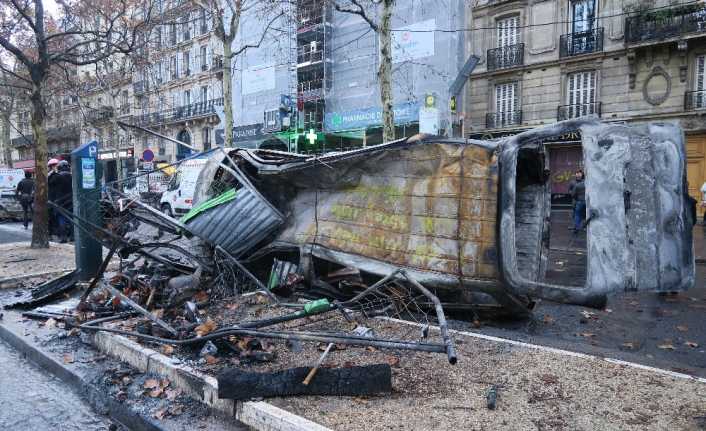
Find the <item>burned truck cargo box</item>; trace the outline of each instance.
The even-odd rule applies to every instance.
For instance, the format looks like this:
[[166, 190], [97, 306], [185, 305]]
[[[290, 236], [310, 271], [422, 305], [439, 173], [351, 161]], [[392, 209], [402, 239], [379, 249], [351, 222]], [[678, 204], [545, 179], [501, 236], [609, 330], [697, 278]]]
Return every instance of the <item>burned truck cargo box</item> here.
[[[459, 301], [491, 297], [498, 305], [518, 310], [538, 298], [600, 307], [609, 293], [630, 290], [674, 291], [689, 288], [695, 282], [691, 230], [693, 222], [688, 215], [683, 134], [676, 126], [654, 124], [640, 127], [604, 124], [591, 119], [563, 122], [525, 132], [505, 140], [489, 142], [420, 135], [372, 147], [315, 157], [261, 150], [230, 150], [203, 172], [197, 196], [214, 197], [213, 186], [224, 175], [233, 175], [247, 192], [252, 192], [253, 213], [237, 207], [237, 198], [199, 215], [186, 225], [215, 245], [227, 245], [237, 254], [261, 256], [269, 250], [299, 250], [299, 262], [295, 262], [304, 277], [315, 278], [314, 261], [321, 260], [383, 278], [400, 267], [422, 284], [441, 291], [455, 292]], [[583, 286], [566, 286], [546, 280], [549, 247], [551, 196], [548, 156], [544, 143], [554, 136], [580, 131], [586, 175], [587, 231], [587, 277]], [[259, 251], [252, 249], [256, 241], [268, 247]], [[223, 169], [226, 159], [234, 169]]]
[[260, 190], [267, 196], [283, 195], [288, 197], [279, 201], [281, 210], [286, 215], [284, 224], [274, 244], [279, 247], [300, 247], [304, 258], [309, 255], [383, 277], [401, 266], [420, 283], [440, 289], [459, 289], [490, 294], [499, 304], [516, 306], [522, 303], [503, 288], [498, 279], [497, 252], [497, 203], [499, 174], [495, 143], [437, 138], [425, 138], [421, 136], [384, 145], [275, 166], [258, 160], [256, 152], [248, 152], [242, 156], [257, 166], [260, 174]]

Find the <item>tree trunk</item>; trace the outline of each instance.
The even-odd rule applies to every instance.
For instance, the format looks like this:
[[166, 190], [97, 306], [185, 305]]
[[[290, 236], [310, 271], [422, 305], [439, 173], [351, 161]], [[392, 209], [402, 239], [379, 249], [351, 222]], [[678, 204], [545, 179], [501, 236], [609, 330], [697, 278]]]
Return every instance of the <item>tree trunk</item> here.
[[35, 152], [35, 191], [33, 224], [31, 246], [33, 248], [49, 248], [48, 212], [47, 153], [47, 141], [45, 109], [42, 92], [41, 84], [34, 83], [33, 90], [30, 99], [32, 110], [31, 124], [33, 133], [34, 146]]
[[394, 0], [383, 0], [383, 9], [380, 24], [380, 30], [379, 34], [380, 42], [380, 64], [378, 74], [382, 107], [383, 133], [383, 142], [393, 141], [395, 137], [392, 86], [392, 59], [391, 20]]
[[223, 91], [224, 117], [225, 117], [224, 132], [224, 146], [227, 148], [233, 148], [233, 129], [234, 119], [233, 112], [232, 81], [231, 75], [232, 67], [232, 43], [235, 35], [225, 35], [222, 41], [223, 43], [224, 56], [223, 63], [223, 75], [222, 79]]
[[12, 167], [11, 144], [10, 130], [11, 126], [10, 121], [8, 116], [2, 114], [2, 146], [3, 150], [2, 152], [2, 156], [7, 167]]

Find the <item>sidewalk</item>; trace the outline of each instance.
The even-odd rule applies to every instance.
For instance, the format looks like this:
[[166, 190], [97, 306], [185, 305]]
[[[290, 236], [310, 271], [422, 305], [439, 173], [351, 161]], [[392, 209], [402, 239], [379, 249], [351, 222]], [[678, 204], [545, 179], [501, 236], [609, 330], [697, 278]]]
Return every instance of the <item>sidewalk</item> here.
[[26, 241], [17, 243], [0, 244], [0, 288], [17, 287], [20, 280], [35, 281], [47, 280], [62, 273], [73, 270], [75, 266], [74, 246], [70, 244], [51, 243], [49, 249], [32, 249]]

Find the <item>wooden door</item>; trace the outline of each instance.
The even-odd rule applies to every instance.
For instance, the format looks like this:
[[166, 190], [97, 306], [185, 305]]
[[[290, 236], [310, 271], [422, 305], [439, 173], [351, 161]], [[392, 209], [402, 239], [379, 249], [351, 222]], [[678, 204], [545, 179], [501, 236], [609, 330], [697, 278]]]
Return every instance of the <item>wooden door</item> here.
[[698, 135], [687, 135], [687, 178], [689, 185], [689, 194], [696, 199], [700, 203], [697, 207], [699, 216], [703, 216], [705, 210], [700, 205], [703, 199], [700, 189], [706, 180], [706, 135], [702, 134]]

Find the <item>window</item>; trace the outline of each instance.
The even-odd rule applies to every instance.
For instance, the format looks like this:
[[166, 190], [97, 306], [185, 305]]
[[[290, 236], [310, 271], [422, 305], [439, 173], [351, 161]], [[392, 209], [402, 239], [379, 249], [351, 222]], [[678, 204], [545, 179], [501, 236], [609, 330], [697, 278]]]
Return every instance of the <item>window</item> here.
[[571, 2], [572, 22], [572, 33], [577, 33], [590, 31], [594, 29], [595, 15], [595, 0], [575, 0]]
[[143, 151], [149, 148], [149, 139], [146, 135], [142, 140], [142, 149]]
[[159, 141], [158, 139], [158, 155], [163, 156], [165, 155], [166, 151], [166, 147], [164, 142], [165, 141], [160, 139]]
[[183, 16], [182, 19], [182, 23], [183, 41], [187, 41], [191, 38], [190, 33], [190, 29], [189, 16], [187, 12], [187, 15]]
[[211, 148], [210, 130], [207, 126], [202, 129], [203, 149], [205, 151], [210, 150]]
[[129, 113], [130, 110], [128, 98], [128, 92], [127, 90], [123, 90], [121, 96], [121, 112], [124, 114]]
[[206, 11], [202, 7], [199, 12], [200, 33], [202, 35], [206, 33], [208, 29], [207, 22]]
[[177, 79], [178, 77], [178, 64], [177, 57], [175, 54], [171, 59], [171, 78], [173, 79]]
[[516, 82], [497, 84], [495, 90], [495, 106], [496, 112], [495, 127], [502, 127], [519, 123], [520, 122], [518, 112], [519, 107], [518, 86]]
[[190, 105], [191, 103], [191, 97], [190, 90], [185, 90], [183, 94], [183, 105], [186, 106]]
[[157, 62], [154, 67], [155, 67], [155, 80], [157, 84], [161, 84], [162, 82], [162, 63], [161, 61], [157, 61]]
[[201, 70], [205, 72], [208, 68], [207, 53], [207, 46], [201, 46], [200, 49], [200, 56]]
[[169, 24], [169, 39], [171, 44], [174, 45], [177, 43], [177, 26], [175, 22], [173, 22]]
[[567, 78], [567, 109], [566, 118], [574, 118], [594, 114], [596, 113], [596, 75], [595, 71], [586, 71], [570, 74]]
[[518, 32], [519, 19], [518, 15], [513, 17], [506, 18], [497, 21], [497, 47], [503, 47], [512, 46], [519, 43], [519, 30]]
[[208, 87], [206, 86], [202, 86], [200, 90], [200, 102], [205, 106], [208, 101]]
[[695, 71], [694, 100], [693, 102], [694, 108], [706, 108], [706, 55], [700, 55], [695, 58]]
[[155, 29], [154, 40], [154, 44], [157, 50], [161, 48], [162, 33], [162, 29], [161, 26], [157, 26]]
[[190, 51], [187, 51], [183, 52], [183, 61], [182, 63], [184, 72], [184, 76], [189, 76], [191, 72], [190, 69]]

